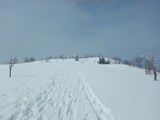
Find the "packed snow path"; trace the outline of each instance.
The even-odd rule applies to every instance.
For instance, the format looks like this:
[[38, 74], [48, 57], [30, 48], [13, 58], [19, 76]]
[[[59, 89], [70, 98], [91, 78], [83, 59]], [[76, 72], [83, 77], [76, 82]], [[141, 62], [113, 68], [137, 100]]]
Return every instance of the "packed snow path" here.
[[[34, 91], [29, 91], [29, 85], [32, 84], [32, 79], [28, 81], [27, 82], [23, 87], [28, 92], [21, 93], [21, 95], [18, 99], [13, 102], [9, 104], [8, 103], [0, 108], [0, 111], [4, 111], [0, 114], [0, 120], [115, 120], [114, 116], [112, 114], [111, 110], [104, 105], [102, 103], [99, 99], [94, 93], [90, 87], [86, 82], [85, 84], [84, 77], [74, 68], [66, 71], [62, 73], [60, 73], [52, 77], [49, 84], [43, 89], [38, 93], [34, 93]], [[13, 111], [9, 114], [7, 114], [7, 110]], [[18, 88], [18, 89], [22, 89], [23, 88]], [[20, 91], [22, 90], [18, 90], [16, 91]]]

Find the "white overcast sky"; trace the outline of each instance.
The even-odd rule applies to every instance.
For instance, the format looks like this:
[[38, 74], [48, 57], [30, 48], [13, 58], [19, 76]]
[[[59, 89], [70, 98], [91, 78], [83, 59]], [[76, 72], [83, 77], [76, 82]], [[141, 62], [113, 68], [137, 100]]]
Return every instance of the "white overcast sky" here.
[[6, 60], [14, 56], [22, 58], [27, 57], [33, 56], [37, 58], [43, 58], [50, 55], [52, 56], [61, 54], [65, 54], [69, 55], [74, 54], [84, 55], [87, 54], [96, 54], [101, 53], [105, 55], [116, 56], [123, 58], [131, 58], [140, 55], [148, 53], [155, 53], [159, 54], [160, 50], [160, 0], [0, 0], [0, 63], [2, 63]]

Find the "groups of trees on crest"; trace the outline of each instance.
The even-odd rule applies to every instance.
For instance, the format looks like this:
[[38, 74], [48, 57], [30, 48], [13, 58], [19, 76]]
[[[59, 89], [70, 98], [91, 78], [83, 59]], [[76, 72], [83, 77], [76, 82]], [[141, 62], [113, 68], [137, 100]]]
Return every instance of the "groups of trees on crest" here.
[[[145, 74], [149, 74], [154, 76], [154, 80], [156, 81], [157, 79], [157, 72], [160, 72], [160, 66], [158, 58], [158, 56], [154, 54], [150, 54], [143, 56], [139, 56], [134, 58], [131, 60], [122, 60], [122, 59], [118, 57], [113, 57], [112, 60], [114, 60], [115, 65], [116, 64], [125, 64], [130, 66], [137, 67], [141, 68], [145, 70]], [[74, 55], [69, 56], [69, 57], [65, 55], [61, 54], [58, 58], [58, 56], [53, 56], [55, 57], [49, 56], [44, 59], [46, 60], [44, 61], [49, 62], [50, 59], [64, 59], [62, 60], [69, 58], [74, 58], [76, 62], [77, 61], [78, 61], [82, 58], [99, 57], [99, 59], [98, 63], [101, 64], [110, 64], [110, 60], [112, 59], [107, 57], [107, 61], [106, 62], [105, 57], [100, 57], [103, 55], [100, 55], [100, 54], [96, 56], [97, 55], [85, 55], [84, 57], [80, 57], [79, 55], [74, 56]], [[9, 77], [13, 76], [12, 75], [12, 70], [13, 66], [19, 62], [18, 58], [17, 57], [13, 57], [15, 58], [11, 58], [7, 63], [9, 64]], [[27, 56], [24, 60], [24, 62], [34, 62], [36, 59], [33, 57], [27, 58]]]

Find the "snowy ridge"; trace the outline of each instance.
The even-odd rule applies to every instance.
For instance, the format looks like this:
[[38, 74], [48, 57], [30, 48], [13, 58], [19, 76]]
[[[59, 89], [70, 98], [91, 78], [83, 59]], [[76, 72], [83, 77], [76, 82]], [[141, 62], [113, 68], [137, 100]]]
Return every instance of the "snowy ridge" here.
[[[50, 119], [57, 120], [115, 120], [114, 116], [112, 115], [111, 110], [105, 107], [95, 95], [90, 87], [86, 82], [85, 84], [84, 77], [77, 70], [73, 68], [74, 69], [69, 69], [69, 70], [62, 73], [56, 74], [53, 78], [52, 76], [51, 81], [46, 88], [42, 90], [38, 93], [34, 94], [34, 91], [31, 91], [25, 92], [14, 102], [6, 106], [1, 106], [0, 111], [6, 111], [10, 109], [13, 111], [8, 114], [1, 112], [0, 115], [0, 120], [52, 120]], [[29, 81], [27, 81], [23, 87], [23, 89], [29, 89], [29, 84], [33, 84]], [[23, 90], [18, 90], [21, 91]]]

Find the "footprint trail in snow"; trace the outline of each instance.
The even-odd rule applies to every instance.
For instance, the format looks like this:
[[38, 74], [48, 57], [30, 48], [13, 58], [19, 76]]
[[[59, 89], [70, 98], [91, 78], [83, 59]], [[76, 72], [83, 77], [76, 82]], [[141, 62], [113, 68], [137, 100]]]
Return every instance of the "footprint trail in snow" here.
[[[38, 93], [32, 95], [32, 93], [27, 93], [25, 92], [18, 100], [11, 104], [3, 107], [1, 108], [0, 109], [4, 109], [4, 112], [8, 110], [8, 109], [12, 109], [12, 113], [8, 115], [6, 114], [0, 113], [0, 120], [115, 120], [115, 119], [110, 109], [108, 108], [104, 105], [102, 103], [94, 93], [89, 85], [84, 81], [84, 77], [75, 69], [71, 69], [66, 72], [60, 73], [56, 75], [52, 78], [50, 82], [46, 88], [42, 90]], [[29, 85], [27, 85], [25, 89], [29, 89]], [[30, 92], [32, 91], [27, 91]]]

